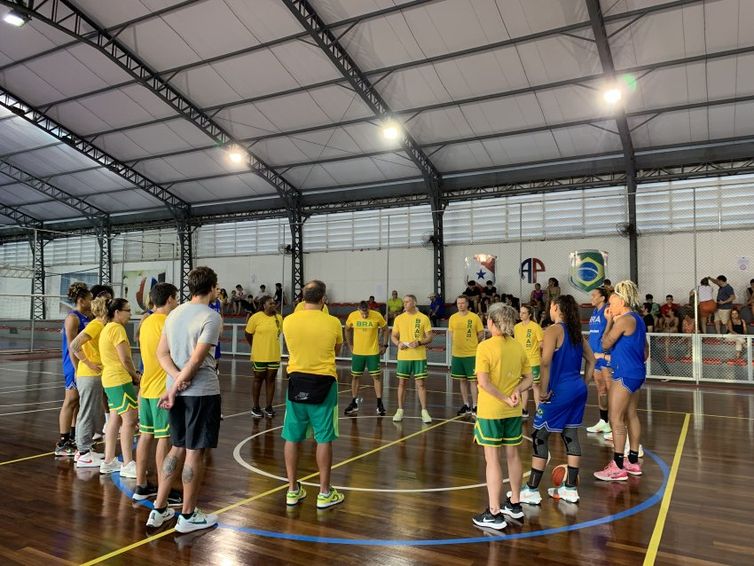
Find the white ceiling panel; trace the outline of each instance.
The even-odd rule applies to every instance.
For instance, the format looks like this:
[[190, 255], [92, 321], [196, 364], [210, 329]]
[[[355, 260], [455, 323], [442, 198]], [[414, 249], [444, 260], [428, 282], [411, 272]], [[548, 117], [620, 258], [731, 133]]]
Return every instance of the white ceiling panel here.
[[163, 205], [162, 203], [144, 191], [140, 190], [124, 190], [113, 193], [109, 193], [105, 195], [93, 195], [86, 198], [90, 203], [112, 213], [123, 212], [152, 208]]
[[512, 37], [519, 37], [569, 25], [589, 21], [589, 17], [586, 3], [582, 0], [560, 0], [556, 2], [549, 0], [509, 0], [505, 2], [495, 2], [502, 12], [506, 28]]
[[83, 11], [104, 27], [112, 27], [143, 16], [151, 13], [155, 10], [179, 3], [179, 0], [119, 0], [115, 2], [104, 2], [101, 0], [76, 0], [75, 4]]
[[191, 202], [201, 202], [269, 194], [275, 194], [274, 188], [254, 173], [247, 173], [242, 175], [205, 180], [197, 182], [178, 183], [171, 188], [176, 194], [185, 195], [184, 188], [192, 192]]
[[[50, 198], [24, 184], [17, 183], [0, 187], [0, 202], [6, 205], [16, 207], [27, 203], [43, 201]], [[3, 184], [7, 181], [7, 176], [3, 182]]]
[[338, 21], [362, 15], [382, 9], [398, 5], [404, 4], [413, 0], [311, 0], [310, 3], [324, 21], [329, 24]]
[[[406, 170], [398, 167], [392, 168], [384, 162], [381, 167], [377, 167], [373, 160], [368, 158], [363, 158], [339, 162], [327, 163], [322, 166], [327, 173], [334, 179], [336, 185], [343, 185], [376, 182], [392, 178], [398, 178], [404, 176], [397, 172]], [[313, 184], [308, 184], [306, 188], [313, 188]], [[394, 173], [391, 175], [386, 175], [386, 171]]]
[[400, 152], [399, 153], [382, 155], [370, 158], [374, 164], [382, 173], [386, 179], [408, 177], [421, 174], [418, 168], [410, 159], [407, 154]]
[[443, 140], [452, 138], [473, 136], [475, 133], [467, 117], [462, 109], [457, 106], [448, 108], [424, 112], [412, 119], [405, 127], [419, 144], [429, 143], [434, 140]]
[[222, 174], [234, 171], [243, 171], [248, 167], [244, 164], [232, 164], [227, 158], [226, 152], [219, 149], [212, 149], [157, 159], [145, 160], [136, 164], [134, 168], [157, 182], [164, 182], [190, 178]]
[[541, 90], [536, 93], [536, 99], [547, 124], [555, 124], [570, 121], [586, 119], [596, 116], [604, 116], [611, 113], [611, 109], [605, 107], [601, 92], [590, 89], [583, 86], [575, 85], [553, 89]]
[[216, 121], [238, 139], [244, 139], [256, 136], [260, 136], [278, 132], [277, 127], [261, 112], [252, 103], [247, 105], [230, 107], [219, 112], [215, 117]]
[[233, 102], [241, 98], [237, 91], [227, 82], [223, 78], [212, 65], [204, 65], [183, 73], [178, 74], [171, 82], [173, 86], [200, 107], [208, 107]]
[[[481, 135], [500, 131], [515, 130], [531, 127], [543, 126], [545, 122], [537, 98], [533, 95], [523, 95], [494, 100], [472, 105], [464, 105], [461, 109], [476, 135]], [[454, 136], [453, 131], [449, 131], [450, 136]]]
[[159, 71], [195, 62], [200, 58], [176, 31], [171, 28], [162, 18], [154, 18], [128, 28], [118, 36], [120, 40], [138, 56], [146, 61], [155, 69]]
[[50, 83], [24, 65], [19, 65], [0, 72], [0, 83], [25, 101], [32, 105], [38, 105], [45, 100], [63, 98], [62, 92], [58, 90]]
[[214, 194], [210, 193], [200, 182], [193, 181], [175, 185], [172, 189], [172, 191], [175, 195], [188, 202], [201, 202], [210, 201], [217, 198]]
[[255, 0], [251, 3], [247, 0], [224, 0], [235, 16], [250, 32], [261, 43], [271, 41], [278, 38], [295, 34], [302, 30], [295, 18], [280, 0]]
[[719, 0], [704, 3], [704, 20], [707, 52], [721, 51], [754, 44], [754, 3], [750, 0]]
[[78, 173], [71, 175], [61, 175], [53, 178], [51, 182], [56, 186], [74, 195], [92, 195], [101, 192], [109, 191], [121, 188], [132, 188], [133, 186], [125, 180], [104, 168]]
[[435, 151], [436, 148], [429, 148], [426, 150], [432, 154], [431, 158], [436, 167], [444, 172], [469, 169], [474, 168], [484, 168], [493, 166], [495, 164], [481, 142], [471, 142], [463, 144], [455, 144], [447, 146]]
[[332, 186], [336, 185], [335, 179], [320, 165], [306, 166], [298, 167], [286, 172], [285, 176], [289, 181], [302, 190], [314, 187]]
[[31, 174], [40, 177], [97, 166], [95, 162], [67, 145], [62, 144], [57, 146], [41, 149], [36, 151], [12, 156], [8, 161]]
[[[3, 31], [0, 35], [0, 52], [10, 59], [15, 61], [73, 41], [70, 36], [42, 23], [32, 21], [22, 27], [18, 28], [3, 23]], [[0, 6], [0, 19], [11, 10], [5, 6]]]
[[[612, 133], [616, 128], [614, 121], [598, 123], [593, 126], [583, 126], [550, 130], [556, 142], [561, 157], [578, 156], [594, 153], [599, 154], [623, 149], [617, 133]], [[612, 131], [607, 131], [594, 126], [599, 126]]]
[[97, 145], [101, 147], [119, 159], [126, 161], [134, 159], [146, 158], [152, 155], [194, 148], [205, 147], [212, 144], [211, 139], [193, 124], [181, 118], [164, 123], [129, 130], [103, 136], [97, 140]]
[[46, 202], [44, 203], [18, 207], [22, 212], [41, 219], [49, 220], [80, 217], [82, 213], [77, 213], [76, 211], [61, 203], [55, 202]]
[[548, 132], [537, 132], [539, 133], [486, 140], [482, 144], [492, 160], [494, 165], [502, 165], [541, 161], [559, 158], [561, 153], [552, 133]]
[[718, 65], [719, 61], [711, 61], [706, 64], [701, 62], [688, 65], [657, 69], [638, 80], [634, 91], [627, 89], [625, 101], [627, 110], [631, 112], [674, 105], [706, 101], [709, 96], [707, 89], [707, 75], [708, 65]]
[[0, 121], [0, 154], [3, 154], [37, 147], [58, 141], [51, 136], [25, 120], [19, 117]]
[[[518, 51], [528, 79], [531, 84], [540, 84], [568, 79], [598, 73], [602, 71], [595, 43], [565, 36], [559, 36], [526, 43], [518, 46]], [[586, 33], [579, 34], [587, 37]]]
[[[645, 119], [629, 118], [629, 127], [636, 128], [632, 132], [632, 139], [636, 148], [647, 148], [653, 146], [704, 141], [710, 139], [710, 118], [706, 108], [684, 111], [662, 114], [643, 125], [639, 124]], [[734, 114], [733, 107], [718, 108], [716, 119], [720, 120], [719, 132], [733, 132], [733, 124]], [[728, 137], [728, 135], [721, 135], [715, 137]]]

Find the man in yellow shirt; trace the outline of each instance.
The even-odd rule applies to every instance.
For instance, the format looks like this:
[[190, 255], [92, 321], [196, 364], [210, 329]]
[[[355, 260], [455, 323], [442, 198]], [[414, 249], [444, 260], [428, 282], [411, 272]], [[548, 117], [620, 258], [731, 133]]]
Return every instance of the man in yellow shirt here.
[[[143, 372], [140, 384], [139, 413], [139, 424], [140, 436], [137, 447], [137, 484], [132, 497], [138, 502], [157, 495], [157, 486], [149, 483], [147, 465], [151, 457], [153, 440], [157, 440], [155, 459], [157, 470], [161, 469], [163, 462], [171, 447], [170, 442], [169, 411], [158, 406], [159, 399], [166, 391], [167, 376], [157, 357], [157, 348], [161, 338], [167, 315], [178, 306], [178, 289], [170, 283], [159, 283], [150, 290], [150, 299], [153, 306], [153, 313], [140, 324], [138, 340], [143, 367]], [[168, 496], [169, 504], [181, 504], [182, 500], [178, 491], [173, 491]]]
[[406, 381], [413, 375], [421, 407], [421, 419], [426, 424], [432, 423], [432, 419], [426, 408], [427, 404], [427, 395], [424, 381], [427, 376], [427, 360], [426, 347], [432, 340], [431, 322], [427, 316], [417, 310], [415, 295], [406, 295], [403, 299], [404, 312], [395, 318], [391, 338], [393, 343], [398, 349], [396, 375], [399, 381], [398, 386], [398, 408], [393, 418], [394, 423], [402, 421], [404, 413], [403, 407], [405, 396]]
[[[266, 417], [271, 418], [276, 414], [273, 407], [273, 402], [275, 391], [275, 383], [281, 359], [280, 336], [282, 332], [283, 317], [277, 313], [277, 303], [274, 298], [268, 295], [259, 299], [262, 310], [249, 317], [245, 330], [245, 336], [251, 350], [250, 354], [254, 376], [254, 380], [252, 388], [252, 398], [253, 406], [250, 414], [256, 418]], [[265, 385], [267, 404], [263, 412], [260, 406], [261, 387]]]
[[284, 452], [289, 488], [286, 497], [286, 505], [295, 506], [306, 497], [306, 491], [297, 478], [297, 469], [299, 446], [312, 428], [316, 444], [316, 459], [320, 477], [320, 488], [316, 504], [318, 509], [326, 509], [342, 502], [345, 497], [330, 485], [332, 461], [332, 441], [338, 437], [338, 400], [336, 356], [343, 342], [342, 329], [339, 320], [323, 312], [326, 287], [322, 281], [312, 280], [303, 289], [303, 308], [283, 320], [283, 332], [289, 352], [289, 359], [287, 368], [289, 380], [282, 437], [286, 441]]
[[387, 310], [388, 322], [392, 322], [403, 310], [403, 300], [398, 297], [398, 293], [396, 290], [392, 290], [391, 298], [387, 300]]
[[[302, 299], [296, 306], [294, 310], [294, 312], [299, 312], [303, 310], [305, 310], [305, 301]], [[326, 296], [321, 309], [324, 313], [329, 315], [329, 310], [326, 301], [327, 299]]]
[[[460, 388], [463, 404], [457, 415], [476, 415], [477, 403], [477, 392], [475, 366], [477, 345], [484, 339], [485, 332], [484, 327], [478, 315], [469, 311], [469, 300], [467, 296], [463, 295], [456, 298], [456, 304], [458, 311], [451, 316], [448, 323], [448, 331], [450, 335], [452, 348], [451, 369], [451, 378], [459, 381]], [[469, 404], [469, 391], [471, 394], [472, 404]]]
[[366, 301], [361, 301], [358, 310], [351, 313], [345, 322], [346, 338], [352, 353], [352, 401], [345, 410], [345, 415], [352, 415], [357, 413], [359, 409], [357, 399], [360, 377], [366, 369], [372, 377], [377, 401], [377, 413], [381, 416], [386, 415], [381, 396], [382, 392], [380, 369], [380, 356], [384, 354], [387, 347], [386, 336], [387, 323], [380, 313], [370, 309]]
[[[533, 381], [532, 387], [535, 404], [535, 408], [539, 406], [540, 400], [540, 389], [539, 391], [541, 350], [543, 338], [543, 330], [539, 324], [533, 319], [533, 308], [529, 305], [524, 304], [520, 308], [519, 315], [521, 322], [517, 324], [514, 329], [514, 339], [522, 345], [532, 369]], [[523, 410], [523, 418], [529, 418], [529, 413], [527, 406], [529, 397], [528, 390], [522, 392], [521, 402]]]

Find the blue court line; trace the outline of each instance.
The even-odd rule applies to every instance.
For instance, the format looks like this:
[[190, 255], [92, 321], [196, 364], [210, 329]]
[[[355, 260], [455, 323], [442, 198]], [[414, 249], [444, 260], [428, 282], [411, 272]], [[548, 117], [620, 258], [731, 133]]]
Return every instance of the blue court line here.
[[[669, 466], [656, 454], [652, 451], [645, 449], [645, 454], [649, 455], [659, 467], [663, 475], [662, 484], [651, 497], [635, 506], [618, 513], [579, 523], [541, 530], [516, 533], [463, 538], [441, 539], [357, 539], [315, 536], [264, 530], [219, 523], [219, 528], [269, 538], [305, 542], [365, 546], [433, 546], [482, 543], [509, 540], [525, 539], [558, 534], [608, 524], [642, 512], [660, 502], [666, 489], [669, 476]], [[114, 484], [131, 499], [133, 492], [122, 481], [119, 474], [116, 472], [110, 475]], [[149, 509], [153, 508], [152, 501], [135, 502]]]

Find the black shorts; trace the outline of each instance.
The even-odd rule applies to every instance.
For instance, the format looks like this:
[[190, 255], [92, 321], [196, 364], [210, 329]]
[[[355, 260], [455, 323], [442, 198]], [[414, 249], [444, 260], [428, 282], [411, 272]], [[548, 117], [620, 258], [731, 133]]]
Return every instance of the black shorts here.
[[221, 395], [211, 395], [209, 396], [176, 396], [174, 404], [170, 411], [170, 434], [172, 446], [194, 450], [217, 447], [219, 433], [221, 412]]

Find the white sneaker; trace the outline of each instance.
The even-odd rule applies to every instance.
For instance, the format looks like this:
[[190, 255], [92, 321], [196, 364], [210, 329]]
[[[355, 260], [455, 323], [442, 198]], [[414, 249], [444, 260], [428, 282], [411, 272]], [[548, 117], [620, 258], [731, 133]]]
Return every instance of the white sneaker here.
[[100, 455], [92, 452], [89, 452], [83, 455], [77, 455], [79, 456], [76, 460], [76, 468], [99, 468], [103, 460]]
[[127, 464], [121, 465], [120, 472], [120, 476], [124, 478], [137, 478], [136, 467], [136, 462], [132, 460]]
[[[630, 449], [630, 445], [628, 440], [627, 438], [624, 450], [624, 456], [627, 457], [629, 453]], [[644, 455], [644, 450], [642, 445], [640, 444], [638, 452], [638, 457], [643, 459]]]
[[613, 434], [611, 430], [610, 432], [603, 433], [603, 438], [607, 441], [612, 442], [613, 440]]
[[425, 424], [429, 424], [433, 421], [429, 413], [426, 409], [422, 409], [421, 414], [421, 418], [423, 423]]
[[392, 418], [393, 422], [401, 422], [403, 419], [404, 414], [404, 410], [400, 408], [396, 410], [396, 412]]
[[94, 442], [98, 442], [102, 440], [103, 438], [103, 434], [99, 433], [94, 433], [92, 437], [92, 441]]
[[602, 419], [600, 419], [596, 424], [590, 427], [587, 427], [587, 432], [592, 433], [607, 433], [611, 432], [610, 424]]
[[[525, 503], [531, 505], [540, 505], [542, 500], [540, 493], [537, 489], [531, 489], [527, 484], [523, 484], [521, 488], [520, 493], [520, 503]], [[510, 499], [512, 492], [508, 491], [506, 496]]]
[[173, 518], [175, 514], [174, 510], [168, 507], [163, 514], [153, 508], [149, 515], [146, 525], [147, 527], [158, 528], [162, 526], [166, 522]]
[[555, 499], [561, 500], [572, 503], [577, 503], [579, 500], [579, 495], [575, 487], [570, 488], [565, 486], [563, 483], [562, 485], [556, 488], [548, 488], [548, 495]]
[[119, 471], [121, 468], [121, 463], [115, 457], [111, 462], [107, 462], [103, 459], [100, 463], [100, 474], [110, 474]]
[[186, 520], [181, 513], [179, 516], [175, 529], [178, 533], [187, 533], [212, 527], [217, 524], [217, 516], [215, 515], [203, 513], [199, 508], [195, 508], [194, 513]]

